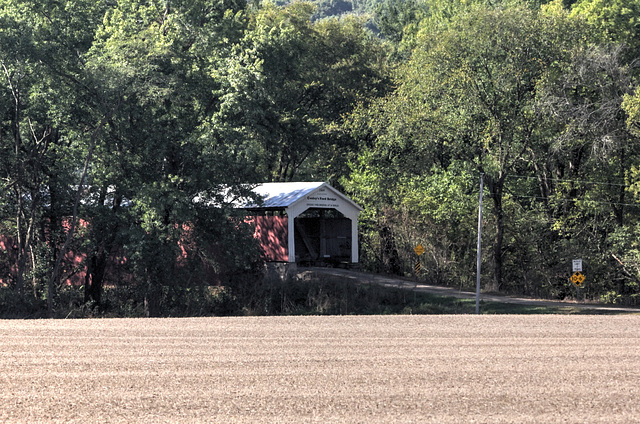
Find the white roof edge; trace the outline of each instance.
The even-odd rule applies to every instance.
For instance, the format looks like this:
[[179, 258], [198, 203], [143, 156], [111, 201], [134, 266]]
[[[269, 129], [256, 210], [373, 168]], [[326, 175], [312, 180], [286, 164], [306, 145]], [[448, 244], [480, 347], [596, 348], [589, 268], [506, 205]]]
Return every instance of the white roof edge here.
[[257, 194], [263, 197], [264, 205], [258, 205], [250, 203], [241, 206], [246, 209], [257, 208], [286, 208], [302, 200], [308, 195], [324, 187], [350, 204], [360, 212], [364, 209], [347, 196], [336, 189], [326, 182], [283, 182], [281, 183], [267, 183], [259, 184], [252, 190]]
[[356, 203], [350, 198], [345, 194], [333, 187], [328, 183], [324, 182], [319, 188], [322, 187], [326, 187], [328, 188], [337, 195], [341, 197], [353, 206], [360, 211], [363, 211], [364, 209]]

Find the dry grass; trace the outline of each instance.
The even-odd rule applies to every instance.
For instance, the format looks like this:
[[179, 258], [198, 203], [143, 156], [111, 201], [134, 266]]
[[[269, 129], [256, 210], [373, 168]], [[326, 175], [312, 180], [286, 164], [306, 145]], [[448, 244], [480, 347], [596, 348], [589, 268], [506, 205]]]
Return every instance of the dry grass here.
[[136, 422], [359, 423], [401, 422], [405, 423], [504, 422], [621, 423], [640, 422], [640, 316], [395, 316], [163, 319], [153, 320], [0, 321], [0, 422]]

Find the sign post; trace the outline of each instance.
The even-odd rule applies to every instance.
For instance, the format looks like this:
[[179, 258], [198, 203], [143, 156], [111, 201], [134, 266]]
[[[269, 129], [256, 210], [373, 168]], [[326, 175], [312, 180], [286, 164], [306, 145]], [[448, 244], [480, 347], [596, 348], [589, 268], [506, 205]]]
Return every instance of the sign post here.
[[421, 269], [420, 257], [424, 252], [425, 254], [425, 248], [420, 244], [419, 244], [414, 248], [414, 252], [418, 255], [418, 259], [415, 264], [414, 268], [416, 276], [418, 275]]
[[586, 278], [582, 273], [582, 259], [573, 259], [572, 262], [572, 269], [573, 273], [571, 277], [570, 276], [570, 280], [576, 287], [576, 297], [579, 301], [580, 293], [580, 289]]
[[572, 261], [572, 269], [574, 273], [577, 272], [582, 272], [582, 259], [575, 259], [573, 260]]
[[575, 272], [570, 278], [570, 279], [574, 284], [577, 288], [580, 288], [584, 282], [586, 278], [581, 272]]
[[481, 173], [480, 178], [479, 200], [478, 215], [478, 221], [477, 244], [477, 264], [476, 287], [476, 296], [475, 313], [479, 315], [480, 291], [481, 269], [481, 252], [482, 230], [483, 195], [484, 174]]

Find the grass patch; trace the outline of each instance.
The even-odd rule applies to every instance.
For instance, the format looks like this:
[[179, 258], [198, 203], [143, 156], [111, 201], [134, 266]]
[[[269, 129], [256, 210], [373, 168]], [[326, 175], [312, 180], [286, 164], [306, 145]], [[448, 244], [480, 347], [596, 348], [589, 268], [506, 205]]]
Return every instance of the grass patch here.
[[[337, 277], [315, 277], [306, 281], [291, 279], [284, 281], [266, 281], [262, 286], [243, 291], [251, 296], [237, 296], [237, 300], [242, 306], [244, 314], [253, 315], [376, 315], [405, 314], [425, 315], [430, 314], [475, 314], [475, 299], [464, 299], [427, 293], [418, 291], [366, 283], [360, 283]], [[537, 305], [527, 305], [480, 301], [480, 314], [596, 314], [601, 315], [627, 313], [623, 311], [590, 309], [574, 307]]]
[[[251, 278], [242, 279], [226, 286], [162, 287], [161, 317], [228, 316], [329, 315], [396, 315], [475, 314], [475, 299], [464, 299], [427, 293], [404, 288], [383, 286], [371, 283], [362, 283], [339, 277], [315, 276], [309, 279], [290, 278], [286, 280]], [[106, 287], [103, 304], [84, 303], [82, 289], [77, 287], [66, 287], [57, 293], [53, 318], [146, 317], [144, 292], [136, 286]], [[594, 314], [603, 315], [629, 313], [624, 311], [591, 309], [565, 306], [527, 305], [480, 301], [480, 314]], [[40, 318], [49, 316], [45, 301], [27, 296], [18, 296], [11, 288], [0, 288], [0, 318]]]
[[[560, 306], [526, 305], [513, 304], [496, 302], [480, 302], [480, 314], [554, 314], [573, 315], [577, 314], [586, 315], [614, 315], [628, 312], [624, 311], [608, 310], [603, 310], [592, 308], [587, 308]], [[475, 314], [475, 300], [469, 300], [469, 302], [473, 302]]]
[[[497, 302], [487, 302], [480, 300], [479, 309], [480, 314], [518, 314], [522, 315], [531, 314], [553, 314], [572, 315], [576, 314], [589, 315], [611, 315], [629, 313], [625, 311], [607, 310], [587, 308], [560, 306], [532, 305], [527, 305]], [[425, 293], [416, 293], [415, 300], [406, 305], [400, 313], [419, 314], [475, 314], [475, 299], [462, 299], [453, 297], [436, 295]]]

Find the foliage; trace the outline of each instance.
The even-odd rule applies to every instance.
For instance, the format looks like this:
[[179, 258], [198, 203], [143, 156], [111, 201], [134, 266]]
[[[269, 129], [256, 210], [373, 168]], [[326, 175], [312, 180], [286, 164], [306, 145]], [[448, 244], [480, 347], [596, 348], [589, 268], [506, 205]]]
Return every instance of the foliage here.
[[[554, 55], [555, 28], [525, 9], [492, 10], [474, 9], [454, 18], [448, 27], [424, 34], [410, 61], [400, 71], [399, 88], [381, 108], [372, 112], [383, 116], [372, 120], [372, 132], [381, 141], [374, 149], [385, 154], [384, 161], [405, 177], [394, 180], [402, 182], [408, 179], [423, 179], [434, 169], [453, 171], [484, 173], [490, 195], [495, 226], [494, 259], [494, 275], [496, 288], [502, 284], [502, 259], [504, 254], [505, 178], [525, 165], [524, 155], [537, 141], [535, 116], [532, 112], [538, 80], [559, 57]], [[423, 187], [447, 182], [438, 177], [426, 181]], [[421, 197], [429, 197], [428, 191], [419, 191]], [[464, 197], [452, 198], [452, 202], [463, 201]]]
[[[0, 222], [9, 247], [2, 257], [6, 299], [15, 303], [16, 313], [38, 314], [43, 301], [51, 317], [69, 311], [80, 316], [96, 314], [166, 315], [224, 313], [246, 306], [251, 313], [283, 312], [286, 308], [350, 313], [341, 305], [322, 306], [329, 286], [313, 292], [299, 286], [256, 285], [259, 253], [251, 231], [227, 199], [248, 194], [245, 182], [323, 180], [339, 185], [366, 209], [361, 216], [361, 258], [365, 267], [464, 288], [474, 284], [479, 175], [485, 179], [483, 280], [487, 289], [559, 298], [573, 295], [566, 264], [582, 256], [589, 271], [583, 292], [588, 298], [634, 303], [639, 291], [638, 216], [639, 170], [638, 3], [626, 0], [464, 0], [374, 1], [307, 3], [194, 0], [117, 2], [0, 0]], [[65, 287], [64, 281], [86, 269], [82, 289]], [[420, 277], [414, 275], [416, 244], [425, 246]], [[205, 288], [214, 282], [230, 289], [212, 297]], [[347, 294], [350, 299], [365, 299], [370, 295], [361, 288]]]
[[572, 5], [571, 12], [573, 16], [578, 16], [584, 19], [596, 29], [604, 40], [616, 43], [625, 43], [632, 51], [637, 49], [639, 45], [638, 37], [640, 29], [640, 5], [637, 1], [631, 0], [579, 0]]
[[381, 65], [382, 49], [378, 42], [367, 35], [357, 20], [347, 19], [343, 21], [329, 20], [313, 23], [310, 19], [314, 8], [308, 3], [295, 3], [283, 9], [268, 4], [251, 17], [247, 31], [224, 66], [216, 71], [223, 93], [219, 111], [214, 115], [210, 125], [211, 131], [222, 131], [226, 139], [233, 140], [247, 161], [255, 167], [254, 180], [271, 181], [290, 181], [301, 175], [315, 179], [328, 179], [339, 164], [327, 165], [327, 171], [317, 172], [319, 165], [306, 168], [320, 154], [323, 159], [331, 157], [324, 152], [339, 152], [348, 141], [339, 130], [343, 115], [350, 111], [354, 103], [380, 92], [385, 76]]
[[[473, 206], [478, 202], [473, 187], [483, 172], [489, 201], [483, 235], [493, 240], [484, 260], [492, 266], [493, 289], [561, 298], [572, 294], [565, 265], [574, 257], [590, 257], [588, 295], [597, 297], [597, 293], [622, 290], [618, 282], [631, 289], [635, 283], [622, 276], [611, 258], [623, 256], [620, 247], [614, 249], [608, 237], [629, 220], [634, 221], [634, 206], [628, 204], [623, 179], [638, 159], [633, 136], [626, 130], [621, 100], [626, 96], [627, 110], [634, 110], [630, 89], [635, 82], [621, 47], [592, 45], [596, 30], [561, 7], [548, 6], [538, 12], [521, 6], [495, 7], [473, 5], [450, 12], [446, 23], [424, 20], [410, 60], [398, 69], [398, 88], [387, 98], [355, 112], [349, 125], [353, 135], [363, 141], [359, 157], [352, 162], [352, 175], [342, 183], [366, 209], [363, 221], [367, 265], [377, 270], [395, 256], [401, 266], [381, 268], [410, 275], [415, 258], [410, 250], [419, 242], [427, 247], [425, 279], [463, 286], [471, 283], [475, 256]], [[580, 185], [580, 180], [596, 181], [600, 184]]]
[[39, 299], [32, 297], [24, 296], [12, 289], [7, 287], [0, 287], [0, 319], [7, 319], [42, 318], [46, 316], [46, 303]]

